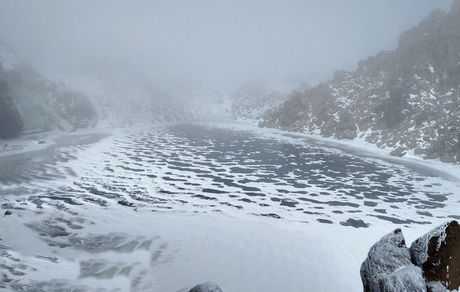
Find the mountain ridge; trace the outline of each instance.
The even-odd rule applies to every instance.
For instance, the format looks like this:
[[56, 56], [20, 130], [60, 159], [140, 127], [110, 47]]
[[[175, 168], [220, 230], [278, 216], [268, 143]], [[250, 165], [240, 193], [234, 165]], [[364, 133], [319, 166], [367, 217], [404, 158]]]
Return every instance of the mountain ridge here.
[[23, 130], [39, 130], [44, 131], [53, 129], [72, 130], [94, 126], [97, 120], [97, 116], [92, 104], [88, 97], [82, 93], [76, 91], [70, 90], [63, 84], [49, 79], [38, 72], [2, 44], [0, 44], [0, 87], [1, 121], [0, 138], [10, 138], [21, 134]]
[[289, 100], [278, 107], [266, 113], [259, 126], [301, 132], [339, 139], [360, 139], [383, 148], [393, 148], [392, 155], [401, 156], [410, 153], [426, 158], [458, 163], [460, 160], [460, 0], [455, 0], [450, 12], [435, 10], [417, 26], [401, 34], [397, 49], [390, 51], [383, 51], [374, 56], [359, 62], [357, 71], [351, 72], [340, 71], [335, 73], [334, 78], [309, 90], [293, 92]]

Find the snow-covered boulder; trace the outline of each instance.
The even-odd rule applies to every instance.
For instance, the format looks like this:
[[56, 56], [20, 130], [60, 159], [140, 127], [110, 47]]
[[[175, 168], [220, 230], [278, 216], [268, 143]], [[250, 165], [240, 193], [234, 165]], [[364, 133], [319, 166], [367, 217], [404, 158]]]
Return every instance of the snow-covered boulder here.
[[400, 228], [388, 234], [375, 244], [371, 248], [366, 259], [361, 266], [361, 276], [365, 292], [376, 292], [383, 291], [387, 292], [398, 291], [426, 291], [426, 286], [421, 269], [412, 264], [409, 250], [406, 245], [404, 237]]
[[397, 270], [394, 272], [384, 277], [382, 281], [382, 287], [380, 291], [426, 291], [426, 285], [421, 272], [420, 268], [413, 265], [409, 265]]
[[460, 286], [460, 224], [456, 221], [450, 221], [434, 229], [417, 240], [412, 244], [410, 249], [412, 260], [416, 265], [422, 268], [427, 282], [438, 282], [443, 286], [450, 290], [458, 290]]
[[427, 285], [427, 290], [430, 292], [449, 292], [443, 285], [438, 282], [428, 282]]
[[223, 291], [217, 284], [210, 282], [206, 283], [204, 283], [196, 286], [189, 291], [190, 292], [223, 292]]

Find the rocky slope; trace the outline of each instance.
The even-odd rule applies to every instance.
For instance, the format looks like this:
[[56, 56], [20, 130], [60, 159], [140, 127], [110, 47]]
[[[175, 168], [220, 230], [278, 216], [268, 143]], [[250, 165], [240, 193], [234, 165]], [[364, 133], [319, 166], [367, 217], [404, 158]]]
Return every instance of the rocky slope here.
[[451, 12], [434, 11], [416, 27], [403, 33], [399, 40], [399, 45], [394, 51], [382, 51], [377, 55], [359, 63], [358, 69], [353, 72], [336, 72], [333, 80], [321, 84], [307, 91], [299, 91], [292, 93], [290, 99], [277, 108], [266, 114], [259, 126], [302, 132], [340, 139], [361, 139], [383, 148], [388, 147], [393, 149], [392, 154], [401, 156], [409, 152], [427, 158], [439, 158], [444, 161], [460, 163], [460, 0], [455, 0]]
[[0, 139], [13, 137], [21, 133], [24, 125], [20, 115], [15, 104], [12, 99], [9, 95], [9, 91], [7, 83], [1, 80], [0, 81]]
[[10, 51], [0, 44], [0, 89], [1, 129], [0, 138], [11, 137], [20, 134], [22, 130], [49, 130], [55, 128], [67, 130], [72, 130], [87, 127], [95, 124], [96, 120], [96, 114], [90, 101], [84, 94], [69, 90], [63, 85], [50, 80], [34, 70], [26, 63], [16, 56]]

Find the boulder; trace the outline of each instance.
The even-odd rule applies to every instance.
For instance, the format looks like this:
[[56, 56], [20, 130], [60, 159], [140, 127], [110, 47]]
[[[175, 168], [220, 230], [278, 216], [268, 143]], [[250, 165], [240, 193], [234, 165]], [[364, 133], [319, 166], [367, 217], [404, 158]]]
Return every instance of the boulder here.
[[223, 292], [223, 291], [217, 284], [210, 282], [206, 283], [204, 283], [196, 286], [189, 291], [190, 292]]
[[445, 287], [438, 282], [428, 282], [427, 285], [427, 291], [430, 292], [449, 292]]
[[426, 291], [426, 286], [421, 269], [412, 264], [409, 250], [406, 245], [404, 237], [400, 229], [397, 229], [391, 233], [386, 235], [375, 244], [371, 248], [366, 259], [361, 266], [361, 276], [365, 292], [374, 292], [383, 291], [387, 292], [398, 291]]
[[415, 241], [411, 246], [410, 251], [413, 263], [422, 268], [427, 282], [437, 282], [449, 290], [457, 290], [460, 286], [460, 224], [456, 221], [451, 221], [439, 226]]
[[383, 278], [382, 283], [382, 289], [379, 291], [426, 291], [426, 285], [421, 272], [420, 268], [413, 265], [409, 265], [397, 270]]
[[402, 157], [406, 155], [407, 151], [408, 150], [404, 147], [398, 147], [394, 149], [390, 154], [390, 155], [398, 157]]

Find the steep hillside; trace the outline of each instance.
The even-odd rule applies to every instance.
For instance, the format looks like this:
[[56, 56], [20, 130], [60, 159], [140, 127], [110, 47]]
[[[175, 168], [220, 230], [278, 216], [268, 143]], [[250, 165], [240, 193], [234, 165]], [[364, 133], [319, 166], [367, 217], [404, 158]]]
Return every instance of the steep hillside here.
[[13, 137], [20, 134], [22, 130], [24, 125], [20, 115], [17, 108], [9, 94], [9, 89], [7, 83], [1, 80], [0, 81], [0, 139]]
[[19, 134], [23, 128], [26, 130], [49, 130], [54, 128], [70, 130], [91, 126], [96, 122], [96, 114], [90, 101], [87, 97], [80, 93], [69, 90], [63, 85], [52, 81], [37, 72], [3, 46], [0, 45], [0, 99], [2, 111], [2, 119], [9, 119], [10, 123], [6, 124], [2, 124], [2, 129], [7, 125], [9, 134], [1, 137], [10, 137]]
[[407, 31], [401, 35], [398, 47], [392, 51], [384, 51], [359, 63], [358, 69], [354, 72], [337, 72], [332, 80], [321, 84], [307, 91], [292, 93], [289, 100], [274, 110], [267, 113], [259, 126], [270, 127], [319, 135], [341, 139], [361, 139], [381, 147], [392, 147], [394, 155], [403, 155], [410, 151], [426, 158], [439, 158], [444, 161], [460, 163], [460, 0], [455, 0], [451, 12], [434, 11], [416, 27]]

